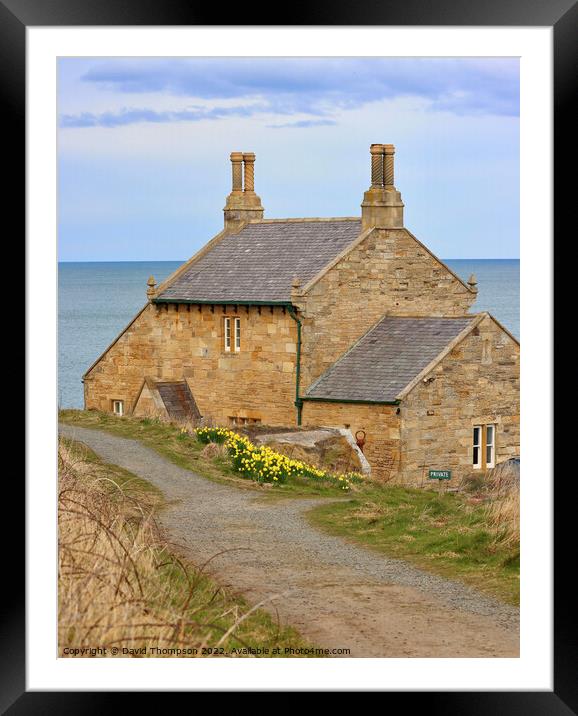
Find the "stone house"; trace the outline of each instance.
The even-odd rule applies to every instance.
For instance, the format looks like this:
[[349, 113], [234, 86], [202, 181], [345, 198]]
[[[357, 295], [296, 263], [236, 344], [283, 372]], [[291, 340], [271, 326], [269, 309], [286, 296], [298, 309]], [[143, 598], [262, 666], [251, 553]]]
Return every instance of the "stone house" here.
[[160, 285], [149, 278], [146, 305], [84, 375], [85, 408], [127, 414], [210, 420], [225, 425], [317, 426], [346, 428], [365, 437], [364, 451], [376, 479], [421, 482], [430, 469], [452, 470], [455, 477], [487, 468], [519, 454], [519, 342], [488, 313], [470, 314], [477, 292], [475, 276], [465, 283], [404, 227], [402, 198], [394, 185], [394, 146], [371, 145], [371, 187], [364, 193], [360, 217], [265, 219], [262, 204], [254, 189], [254, 154], [232, 153], [232, 188], [224, 209], [224, 229]]

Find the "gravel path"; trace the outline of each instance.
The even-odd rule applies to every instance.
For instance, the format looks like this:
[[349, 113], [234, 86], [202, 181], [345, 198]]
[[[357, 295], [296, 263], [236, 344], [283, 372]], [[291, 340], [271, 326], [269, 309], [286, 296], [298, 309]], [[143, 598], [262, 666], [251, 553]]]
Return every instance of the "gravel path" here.
[[310, 526], [303, 515], [309, 508], [321, 502], [323, 498], [282, 500], [274, 503], [263, 499], [254, 492], [216, 483], [177, 466], [135, 440], [125, 439], [97, 430], [61, 425], [60, 433], [85, 443], [105, 461], [116, 464], [159, 486], [170, 505], [159, 513], [159, 520], [192, 563], [201, 564], [212, 557], [207, 571], [223, 584], [243, 593], [253, 603], [267, 599], [265, 607], [317, 644], [330, 648], [348, 648], [352, 657], [510, 657], [519, 655], [519, 610], [493, 600], [462, 584], [421, 571], [402, 560], [388, 558], [338, 537], [327, 535]]

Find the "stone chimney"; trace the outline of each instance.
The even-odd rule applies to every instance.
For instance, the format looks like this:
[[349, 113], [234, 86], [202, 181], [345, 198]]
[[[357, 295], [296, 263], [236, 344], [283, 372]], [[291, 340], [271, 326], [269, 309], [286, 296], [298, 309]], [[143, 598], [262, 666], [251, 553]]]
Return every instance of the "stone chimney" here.
[[262, 219], [264, 212], [260, 198], [254, 191], [254, 173], [255, 153], [232, 152], [230, 156], [232, 167], [232, 190], [226, 200], [226, 205], [224, 209], [224, 219], [225, 229], [233, 233], [245, 222], [254, 219]]
[[403, 228], [403, 203], [401, 199], [401, 195], [394, 186], [394, 156], [395, 150], [394, 145], [372, 144], [370, 148], [371, 162], [371, 186], [364, 194], [362, 205], [362, 231], [372, 227], [395, 228]]

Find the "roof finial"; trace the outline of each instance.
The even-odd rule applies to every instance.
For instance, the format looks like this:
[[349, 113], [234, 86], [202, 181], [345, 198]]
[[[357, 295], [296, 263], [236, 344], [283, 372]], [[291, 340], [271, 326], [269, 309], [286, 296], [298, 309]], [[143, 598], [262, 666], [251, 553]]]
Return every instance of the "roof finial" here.
[[297, 275], [294, 275], [291, 285], [291, 295], [299, 295], [300, 292], [301, 282]]
[[151, 275], [147, 281], [147, 296], [150, 301], [154, 297], [155, 291], [156, 282], [155, 281], [154, 276]]
[[476, 292], [478, 291], [477, 286], [477, 280], [475, 274], [472, 273], [469, 278], [467, 282], [472, 291]]

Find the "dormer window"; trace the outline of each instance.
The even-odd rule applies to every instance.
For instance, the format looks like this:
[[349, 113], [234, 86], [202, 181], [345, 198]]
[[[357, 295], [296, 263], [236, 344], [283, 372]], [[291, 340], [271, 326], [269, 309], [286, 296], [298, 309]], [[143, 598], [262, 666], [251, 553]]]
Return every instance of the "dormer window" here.
[[225, 352], [239, 352], [241, 348], [241, 323], [239, 317], [232, 317], [226, 316], [224, 319], [224, 348]]

